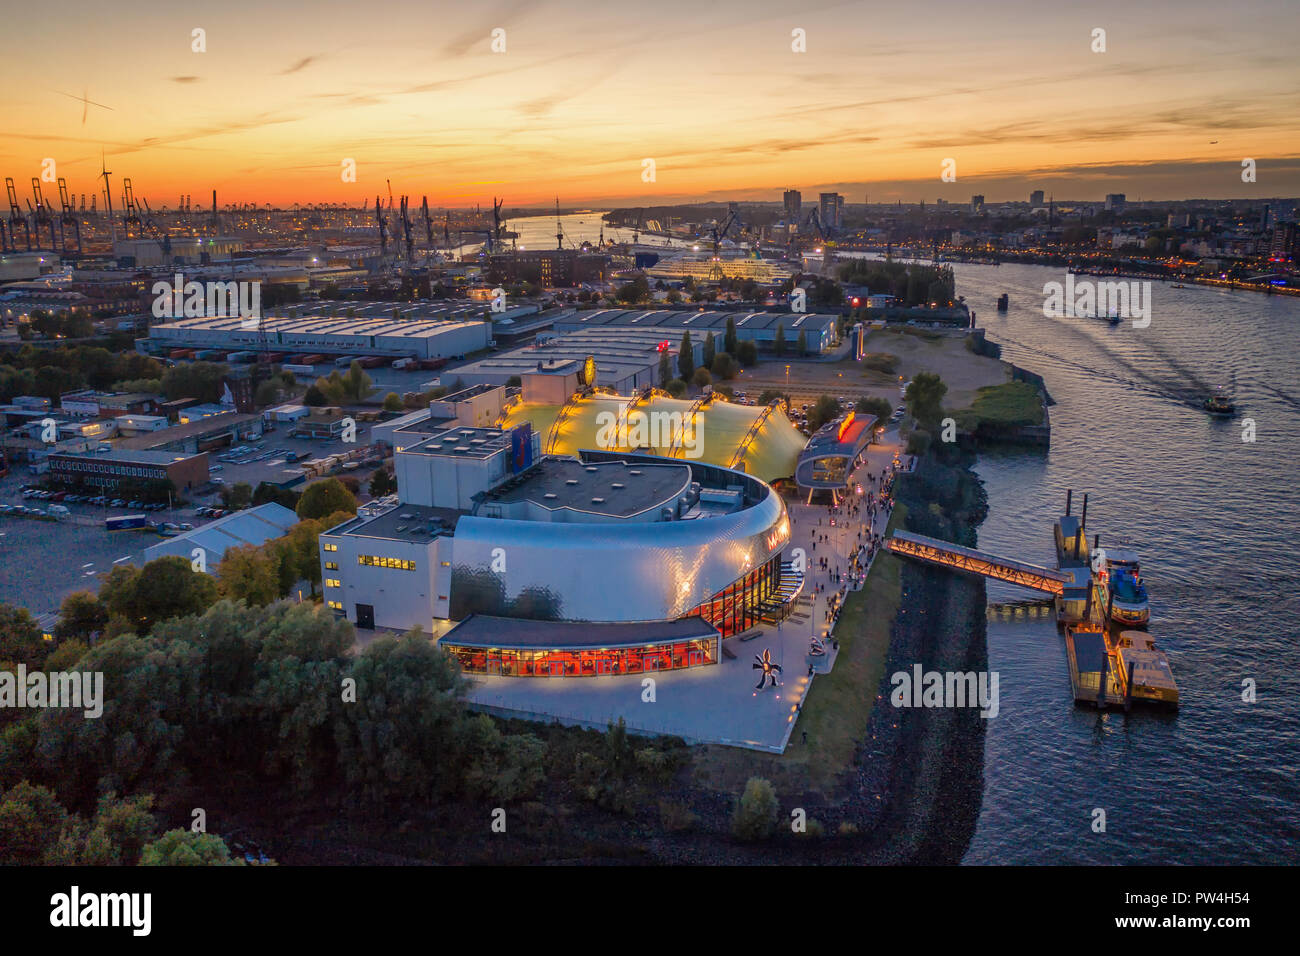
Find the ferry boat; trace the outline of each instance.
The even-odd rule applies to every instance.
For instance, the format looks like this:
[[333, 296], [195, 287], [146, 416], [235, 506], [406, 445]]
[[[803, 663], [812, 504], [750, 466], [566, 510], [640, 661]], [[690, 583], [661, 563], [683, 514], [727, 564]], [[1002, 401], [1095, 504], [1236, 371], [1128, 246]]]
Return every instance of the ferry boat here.
[[1232, 415], [1235, 410], [1235, 405], [1227, 396], [1221, 385], [1213, 394], [1205, 399], [1203, 403], [1204, 409], [1211, 414], [1225, 416]]
[[1108, 620], [1119, 627], [1145, 628], [1149, 621], [1150, 613], [1147, 592], [1140, 576], [1139, 560], [1136, 552], [1125, 549], [1105, 549], [1105, 567], [1098, 576]]
[[1114, 640], [1115, 649], [1122, 667], [1125, 679], [1129, 681], [1128, 691], [1132, 698], [1170, 705], [1177, 708], [1179, 701], [1179, 692], [1166, 654], [1156, 646], [1154, 638], [1147, 631], [1133, 630], [1123, 630]]

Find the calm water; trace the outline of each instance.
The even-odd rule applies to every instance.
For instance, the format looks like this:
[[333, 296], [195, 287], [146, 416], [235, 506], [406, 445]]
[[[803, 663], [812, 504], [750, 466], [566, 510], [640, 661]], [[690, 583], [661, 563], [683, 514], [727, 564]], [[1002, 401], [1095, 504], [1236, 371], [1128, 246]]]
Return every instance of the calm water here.
[[[508, 220], [504, 226], [509, 230], [518, 232], [517, 245], [531, 249], [556, 249], [556, 217], [552, 215], [519, 218]], [[596, 244], [601, 237], [602, 211], [585, 211], [561, 216], [560, 221], [564, 237], [564, 248], [572, 248], [586, 241]], [[686, 249], [689, 244], [683, 241], [639, 234], [638, 241], [643, 244], [661, 246], [676, 250]], [[630, 242], [633, 237], [633, 230], [605, 225], [604, 235], [605, 241]]]
[[[1088, 529], [1103, 541], [1126, 539], [1139, 548], [1152, 605], [1151, 631], [1169, 655], [1184, 705], [1175, 717], [1143, 712], [1100, 715], [1073, 707], [1062, 641], [1050, 620], [988, 622], [990, 667], [1000, 673], [1001, 714], [988, 722], [983, 803], [978, 827], [964, 860], [971, 863], [1271, 863], [1300, 861], [1300, 673], [1296, 477], [1300, 458], [1300, 299], [1153, 283], [1152, 325], [1142, 330], [1092, 320], [1044, 318], [1042, 284], [1065, 279], [1062, 270], [1046, 267], [956, 265], [958, 287], [1006, 359], [1043, 375], [1055, 400], [1051, 453], [984, 454], [977, 468], [989, 495], [990, 513], [979, 534], [982, 548], [1048, 565], [1054, 561], [1050, 525], [1063, 506], [1066, 488], [1089, 493]], [[1215, 420], [1192, 406], [1215, 384], [1228, 385], [1239, 406], [1234, 420]], [[989, 584], [989, 601], [1027, 596], [1006, 585]], [[1106, 810], [1107, 833], [1091, 832], [1091, 811]], [[1242, 442], [1242, 418], [1256, 421], [1256, 442]], [[1256, 682], [1258, 703], [1242, 702], [1242, 681]], [[1010, 294], [1011, 310], [1000, 316], [994, 302], [1002, 291]]]

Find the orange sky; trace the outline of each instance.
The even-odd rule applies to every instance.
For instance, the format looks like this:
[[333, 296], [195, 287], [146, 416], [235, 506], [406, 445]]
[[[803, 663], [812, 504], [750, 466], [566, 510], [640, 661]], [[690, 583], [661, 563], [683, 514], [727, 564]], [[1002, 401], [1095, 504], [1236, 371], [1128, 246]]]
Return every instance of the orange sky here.
[[[484, 203], [497, 194], [512, 204], [656, 203], [712, 197], [778, 199], [782, 188], [840, 189], [852, 200], [1022, 198], [1035, 187], [1065, 198], [1097, 199], [1109, 191], [1145, 198], [1300, 195], [1300, 142], [1295, 105], [1300, 99], [1300, 19], [1289, 2], [1203, 3], [911, 3], [886, 10], [864, 3], [697, 2], [257, 3], [236, 0], [211, 8], [199, 4], [54, 2], [41, 7], [42, 29], [0, 57], [0, 81], [8, 92], [0, 109], [0, 173], [16, 178], [22, 196], [48, 156], [75, 193], [93, 191], [102, 148], [117, 185], [125, 175], [156, 209], [187, 192], [206, 205], [215, 187], [221, 202], [364, 202], [385, 191], [428, 196], [433, 206]], [[1258, 160], [1258, 182], [1242, 184], [1239, 165], [1245, 156]], [[940, 182], [940, 163], [955, 158], [957, 182]], [[191, 52], [191, 30], [205, 29], [207, 52]], [[1090, 50], [1095, 26], [1106, 29], [1106, 53]], [[341, 162], [357, 161], [357, 183], [342, 182]], [[504, 28], [506, 52], [491, 52], [491, 32]], [[806, 31], [807, 53], [791, 51], [794, 29]], [[655, 182], [641, 180], [645, 158], [655, 159]]]

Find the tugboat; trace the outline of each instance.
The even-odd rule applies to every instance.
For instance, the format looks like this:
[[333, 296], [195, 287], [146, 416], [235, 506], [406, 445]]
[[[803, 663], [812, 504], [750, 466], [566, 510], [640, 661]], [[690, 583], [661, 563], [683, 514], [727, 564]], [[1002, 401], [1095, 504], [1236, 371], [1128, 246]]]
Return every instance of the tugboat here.
[[1115, 625], [1125, 628], [1145, 628], [1149, 622], [1150, 612], [1147, 592], [1140, 576], [1138, 554], [1128, 549], [1105, 549], [1106, 561], [1099, 577], [1106, 606], [1106, 618]]
[[997, 300], [997, 310], [1000, 312], [1007, 312], [1009, 305], [1009, 296], [1007, 293], [1003, 293]]
[[1221, 385], [1216, 390], [1214, 394], [1206, 398], [1203, 403], [1203, 408], [1212, 415], [1219, 416], [1229, 416], [1235, 412], [1235, 405], [1227, 396]]

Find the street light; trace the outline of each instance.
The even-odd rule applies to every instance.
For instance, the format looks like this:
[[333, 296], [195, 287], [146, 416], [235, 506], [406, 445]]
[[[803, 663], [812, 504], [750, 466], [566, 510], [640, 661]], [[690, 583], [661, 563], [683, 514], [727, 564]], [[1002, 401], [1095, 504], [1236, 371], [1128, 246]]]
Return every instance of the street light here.
[[785, 364], [786, 382], [786, 396], [787, 415], [789, 415], [791, 411], [791, 406], [789, 384], [790, 364]]

